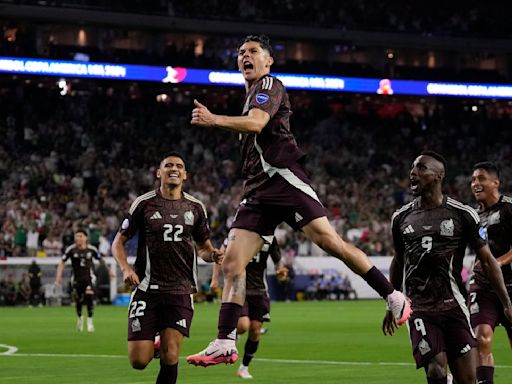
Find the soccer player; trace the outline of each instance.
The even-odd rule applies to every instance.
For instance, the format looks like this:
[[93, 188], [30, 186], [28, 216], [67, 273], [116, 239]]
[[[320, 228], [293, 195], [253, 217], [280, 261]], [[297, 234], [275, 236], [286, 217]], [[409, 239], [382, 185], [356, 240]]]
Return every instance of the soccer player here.
[[[197, 292], [197, 268], [196, 245], [200, 257], [209, 262], [222, 262], [222, 253], [211, 244], [206, 208], [201, 202], [182, 190], [183, 183], [188, 177], [183, 157], [178, 153], [169, 153], [162, 158], [156, 175], [160, 182], [159, 188], [142, 195], [135, 199], [113, 242], [112, 252], [121, 269], [125, 282], [136, 287], [131, 296], [128, 318], [128, 349], [129, 361], [134, 369], [144, 369], [154, 357], [154, 338], [159, 332], [161, 345], [160, 358], [160, 370], [156, 384], [176, 383], [178, 372], [178, 363], [180, 347], [184, 337], [188, 337], [193, 315], [193, 303], [192, 294]], [[137, 254], [134, 269], [128, 264], [125, 243], [138, 232], [139, 236]]]
[[78, 229], [74, 235], [74, 244], [70, 246], [66, 249], [58, 266], [56, 274], [55, 284], [62, 284], [62, 274], [67, 260], [71, 259], [73, 274], [72, 282], [73, 290], [73, 295], [75, 299], [77, 317], [77, 323], [76, 327], [79, 332], [83, 331], [84, 323], [83, 325], [82, 307], [85, 302], [88, 314], [87, 321], [87, 332], [95, 332], [93, 320], [94, 306], [94, 286], [96, 278], [94, 274], [93, 263], [93, 258], [102, 262], [101, 255], [96, 247], [88, 244], [88, 233], [83, 229]]
[[[407, 295], [412, 299], [413, 314], [409, 320], [410, 337], [416, 365], [425, 369], [428, 384], [446, 384], [448, 364], [456, 384], [474, 384], [476, 379], [476, 343], [470, 322], [470, 315], [466, 303], [461, 273], [466, 246], [470, 245], [476, 253], [484, 270], [503, 305], [507, 318], [512, 320], [512, 306], [505, 287], [500, 269], [487, 244], [485, 230], [480, 226], [478, 214], [471, 208], [442, 194], [442, 184], [445, 174], [445, 159], [437, 153], [429, 151], [423, 153], [414, 160], [410, 174], [411, 190], [416, 199], [394, 212], [392, 219], [392, 232], [396, 254], [390, 268], [390, 278], [396, 289], [402, 286]], [[384, 318], [383, 327], [384, 334], [393, 334], [395, 329], [393, 315], [388, 312]]]
[[305, 154], [298, 146], [290, 128], [289, 119], [292, 112], [287, 92], [279, 79], [270, 75], [270, 68], [273, 63], [272, 50], [268, 36], [246, 36], [238, 50], [238, 67], [244, 77], [247, 94], [242, 116], [225, 116], [212, 114], [207, 107], [195, 100], [191, 123], [201, 127], [215, 127], [239, 133], [243, 165], [242, 172], [244, 179], [244, 195], [230, 230], [223, 268], [224, 276], [224, 287], [216, 340], [200, 353], [188, 357], [187, 361], [192, 364], [207, 366], [222, 363], [234, 363], [239, 356], [235, 345], [237, 324], [245, 299], [245, 267], [259, 251], [265, 242], [270, 243], [277, 225], [284, 221], [297, 230], [302, 230], [307, 237], [327, 252], [344, 262], [354, 271], [363, 277], [370, 286], [386, 299], [399, 324], [404, 323], [410, 315], [410, 305], [403, 294], [395, 290], [381, 272], [373, 266], [368, 258], [361, 250], [346, 242], [338, 235], [327, 219], [325, 211], [310, 183], [304, 168]]
[[[490, 162], [483, 162], [474, 165], [471, 181], [471, 189], [475, 198], [479, 204], [479, 214], [482, 225], [486, 230], [491, 251], [501, 269], [506, 286], [510, 297], [512, 297], [512, 270], [510, 264], [512, 260], [512, 198], [502, 195], [499, 190], [500, 186], [500, 173], [498, 167]], [[479, 354], [477, 370], [477, 378], [479, 383], [492, 384], [494, 380], [494, 360], [492, 349], [494, 330], [497, 325], [502, 324], [507, 332], [510, 344], [512, 347], [512, 323], [504, 316], [503, 307], [496, 292], [494, 292], [481, 264], [477, 262], [474, 267], [474, 274], [470, 280], [469, 307], [471, 315], [471, 321], [476, 334]]]
[[[237, 372], [237, 376], [243, 379], [251, 379], [253, 378], [248, 369], [250, 363], [258, 348], [261, 332], [263, 322], [270, 322], [270, 302], [267, 289], [266, 276], [267, 259], [270, 256], [275, 265], [276, 277], [281, 281], [286, 279], [288, 271], [281, 259], [281, 254], [280, 249], [274, 237], [272, 244], [265, 243], [259, 253], [253, 257], [246, 267], [246, 297], [237, 326], [237, 334], [239, 335], [249, 331], [244, 350], [244, 354], [242, 362]], [[216, 289], [219, 285], [219, 281], [220, 265], [214, 265], [212, 275], [211, 288]], [[227, 244], [227, 238], [223, 246], [224, 248]]]

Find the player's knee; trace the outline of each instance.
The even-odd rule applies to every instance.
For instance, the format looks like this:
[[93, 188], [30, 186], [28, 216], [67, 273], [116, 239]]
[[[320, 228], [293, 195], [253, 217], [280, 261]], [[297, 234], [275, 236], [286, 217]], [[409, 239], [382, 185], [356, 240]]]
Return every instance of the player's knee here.
[[143, 370], [148, 365], [151, 360], [152, 359], [148, 359], [150, 360], [142, 358], [139, 356], [135, 357], [130, 357], [130, 363], [132, 367], [133, 368], [137, 370]]
[[433, 379], [442, 379], [442, 378], [447, 376], [447, 371], [446, 367], [444, 367], [436, 361], [431, 361], [428, 365], [426, 369], [427, 377]]
[[480, 333], [478, 334], [477, 335], [477, 339], [479, 351], [482, 355], [482, 353], [486, 353], [486, 354], [490, 353], [492, 346], [492, 335], [490, 335], [486, 333]]
[[179, 350], [174, 348], [166, 349], [165, 348], [161, 350], [161, 353], [160, 358], [163, 363], [167, 365], [173, 365], [178, 363], [179, 361]]

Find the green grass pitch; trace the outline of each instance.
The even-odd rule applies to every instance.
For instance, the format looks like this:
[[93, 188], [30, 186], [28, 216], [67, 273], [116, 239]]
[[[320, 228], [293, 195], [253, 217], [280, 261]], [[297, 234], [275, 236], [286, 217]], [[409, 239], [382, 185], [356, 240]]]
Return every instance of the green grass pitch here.
[[[254, 383], [294, 383], [323, 384], [332, 383], [397, 384], [425, 383], [424, 372], [414, 368], [406, 327], [402, 327], [394, 337], [384, 337], [380, 329], [384, 308], [383, 301], [362, 301], [279, 303], [272, 304], [272, 319], [268, 334], [262, 336], [260, 348], [250, 367]], [[116, 383], [131, 384], [154, 383], [160, 365], [156, 359], [143, 371], [135, 371], [129, 366], [126, 354], [126, 307], [97, 306], [95, 316], [96, 333], [76, 333], [74, 307], [32, 308], [0, 308], [0, 344], [19, 348], [13, 355], [5, 355], [6, 348], [0, 345], [0, 384], [45, 384], [63, 383], [67, 384]], [[215, 304], [198, 304], [196, 308], [190, 339], [185, 340], [182, 349], [182, 357], [200, 350], [214, 337], [219, 306]], [[207, 368], [188, 366], [182, 358], [179, 369], [179, 383], [238, 383], [242, 380], [235, 376], [236, 366], [223, 365]], [[499, 327], [495, 339], [495, 356], [498, 365], [495, 376], [495, 384], [512, 383], [512, 358], [504, 330]], [[245, 335], [237, 344], [242, 354]]]

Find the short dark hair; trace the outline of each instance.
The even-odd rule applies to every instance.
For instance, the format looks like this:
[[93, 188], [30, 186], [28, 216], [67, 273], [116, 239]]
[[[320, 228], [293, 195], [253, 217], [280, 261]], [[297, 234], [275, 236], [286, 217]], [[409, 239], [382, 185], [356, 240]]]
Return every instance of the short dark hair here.
[[185, 165], [185, 169], [186, 167], [185, 160], [183, 155], [180, 153], [175, 151], [171, 151], [171, 152], [164, 153], [160, 158], [159, 163], [158, 162], [159, 166], [163, 160], [169, 157], [177, 157], [181, 159]]
[[87, 237], [88, 237], [88, 233], [85, 229], [81, 228], [80, 228], [75, 231], [75, 235], [79, 233], [81, 233], [85, 235]]
[[241, 41], [238, 45], [237, 50], [239, 50], [242, 45], [248, 42], [258, 42], [265, 51], [266, 49], [271, 57], [273, 56], [273, 49], [270, 43], [270, 41], [269, 37], [263, 34], [259, 34], [261, 35], [248, 35], [243, 39]]
[[476, 163], [473, 167], [473, 171], [474, 171], [478, 169], [482, 169], [489, 173], [495, 175], [499, 180], [500, 176], [500, 172], [499, 168], [495, 163], [488, 161], [483, 161], [485, 162], [480, 162]]
[[420, 155], [430, 156], [431, 157], [442, 163], [444, 168], [446, 169], [447, 167], [447, 162], [445, 158], [440, 154], [436, 152], [431, 150], [426, 150], [428, 151], [422, 151]]

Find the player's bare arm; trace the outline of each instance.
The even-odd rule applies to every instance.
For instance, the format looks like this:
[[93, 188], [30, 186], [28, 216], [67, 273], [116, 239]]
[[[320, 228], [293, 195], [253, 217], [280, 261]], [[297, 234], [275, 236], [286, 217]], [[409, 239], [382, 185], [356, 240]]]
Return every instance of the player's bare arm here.
[[213, 247], [213, 245], [209, 239], [202, 243], [197, 243], [199, 256], [206, 262], [214, 262], [217, 264], [221, 264], [224, 257], [224, 253], [223, 251]]
[[62, 275], [64, 268], [65, 264], [63, 260], [62, 259], [59, 263], [56, 274], [55, 284], [61, 284], [62, 280]]
[[234, 132], [250, 134], [254, 133], [259, 134], [264, 127], [266, 126], [270, 119], [270, 115], [268, 113], [257, 108], [252, 108], [246, 116], [233, 116], [217, 115], [210, 112], [207, 107], [195, 100], [194, 101], [195, 107], [192, 112], [191, 124], [206, 127], [215, 127], [220, 128]]
[[140, 283], [139, 279], [137, 275], [133, 269], [129, 264], [127, 259], [127, 255], [125, 249], [125, 244], [128, 240], [127, 237], [119, 233], [117, 233], [115, 238], [112, 244], [112, 252], [113, 256], [117, 262], [123, 274], [123, 278], [124, 282], [133, 286], [138, 286]]
[[[398, 290], [401, 288], [401, 284], [403, 277], [403, 256], [401, 253], [397, 252], [391, 263], [390, 268], [390, 281], [394, 288]], [[382, 329], [384, 335], [393, 335], [397, 327], [396, 321], [391, 311], [387, 309], [385, 316], [383, 320]]]
[[283, 282], [287, 280], [288, 276], [288, 269], [284, 264], [284, 263], [280, 261], [275, 266], [276, 275], [276, 279], [280, 282]]
[[496, 259], [498, 263], [499, 267], [501, 267], [505, 265], [508, 265], [512, 263], [512, 250], [510, 250], [510, 251], [501, 256]]
[[512, 304], [506, 288], [501, 270], [498, 263], [490, 251], [488, 244], [475, 251], [484, 271], [487, 275], [491, 284], [504, 308], [505, 314], [509, 320], [512, 321]]

